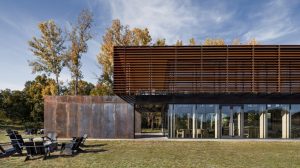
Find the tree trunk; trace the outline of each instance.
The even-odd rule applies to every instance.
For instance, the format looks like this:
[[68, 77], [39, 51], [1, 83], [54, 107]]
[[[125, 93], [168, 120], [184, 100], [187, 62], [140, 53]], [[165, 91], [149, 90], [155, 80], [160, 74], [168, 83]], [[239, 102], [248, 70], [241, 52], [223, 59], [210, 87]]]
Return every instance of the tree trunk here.
[[78, 77], [76, 75], [75, 80], [75, 82], [74, 95], [77, 95], [78, 91]]
[[59, 76], [60, 75], [56, 74], [56, 84], [57, 90], [57, 94], [58, 96], [60, 94], [60, 90], [58, 89], [60, 89], [59, 85], [59, 81], [58, 80]]

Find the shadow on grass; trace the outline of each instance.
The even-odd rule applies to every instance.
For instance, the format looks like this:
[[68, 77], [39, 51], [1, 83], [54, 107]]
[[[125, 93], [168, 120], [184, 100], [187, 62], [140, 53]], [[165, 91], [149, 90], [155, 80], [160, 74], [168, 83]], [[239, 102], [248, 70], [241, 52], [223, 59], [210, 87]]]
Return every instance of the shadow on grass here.
[[[56, 154], [48, 156], [47, 156], [45, 160], [49, 160], [59, 158], [67, 158], [78, 157], [76, 156], [80, 154], [91, 153], [96, 153], [105, 152], [108, 150], [101, 149], [98, 149], [94, 150], [83, 150], [72, 155]], [[28, 160], [25, 162], [32, 161], [36, 160], [41, 159], [45, 156], [41, 155], [40, 156], [36, 156], [32, 157]], [[20, 157], [20, 156], [21, 155], [17, 156]], [[25, 156], [27, 155], [22, 155]]]
[[106, 146], [108, 144], [93, 144], [91, 145], [83, 145], [82, 147], [86, 148], [99, 147]]
[[46, 158], [46, 160], [49, 160], [59, 158], [67, 158], [78, 157], [76, 156], [80, 154], [91, 153], [98, 153], [105, 152], [108, 150], [100, 149], [97, 149], [93, 150], [83, 150], [72, 155], [66, 155], [62, 154], [58, 155], [51, 155]]

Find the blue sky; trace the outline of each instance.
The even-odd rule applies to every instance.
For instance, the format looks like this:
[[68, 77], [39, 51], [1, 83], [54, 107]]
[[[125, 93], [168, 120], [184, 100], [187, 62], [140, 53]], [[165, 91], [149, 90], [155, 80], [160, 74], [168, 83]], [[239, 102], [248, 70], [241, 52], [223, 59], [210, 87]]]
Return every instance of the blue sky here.
[[[97, 78], [101, 73], [96, 57], [99, 52], [102, 38], [106, 28], [110, 26], [112, 19], [120, 19], [122, 23], [132, 27], [148, 28], [154, 40], [160, 37], [166, 38], [168, 44], [173, 44], [178, 40], [182, 40], [186, 44], [191, 37], [194, 37], [198, 43], [209, 37], [212, 38], [223, 38], [226, 42], [230, 43], [233, 39], [238, 38], [243, 42], [255, 38], [263, 44], [300, 44], [300, 2], [296, 0], [291, 0], [287, 1], [281, 0], [225, 0], [221, 1], [211, 0], [150, 0], [89, 0], [85, 1], [81, 0], [14, 0], [0, 0], [0, 89], [10, 88], [11, 89], [23, 89], [25, 81], [29, 80], [33, 80], [36, 75], [31, 73], [31, 69], [28, 65], [28, 61], [35, 58], [29, 50], [28, 41], [34, 36], [40, 36], [37, 26], [39, 22], [51, 19], [55, 20], [61, 27], [66, 28], [70, 26], [70, 23], [75, 22], [80, 11], [85, 8], [89, 9], [94, 13], [95, 25], [93, 29], [94, 39], [89, 41], [89, 52], [82, 57], [84, 79], [96, 84]], [[70, 73], [64, 68], [60, 79], [64, 82], [70, 81]]]

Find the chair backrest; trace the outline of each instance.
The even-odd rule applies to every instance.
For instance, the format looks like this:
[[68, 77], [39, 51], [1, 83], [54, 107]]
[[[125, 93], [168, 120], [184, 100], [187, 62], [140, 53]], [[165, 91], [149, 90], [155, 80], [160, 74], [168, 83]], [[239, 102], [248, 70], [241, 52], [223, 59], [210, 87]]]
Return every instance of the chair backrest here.
[[10, 134], [14, 132], [10, 129], [6, 129], [7, 134]]
[[82, 143], [83, 145], [88, 137], [88, 134], [84, 134], [83, 137]]
[[72, 150], [78, 150], [78, 149], [80, 146], [83, 140], [83, 137], [76, 137], [73, 145]]
[[28, 155], [41, 155], [45, 154], [46, 150], [45, 152], [45, 148], [43, 142], [26, 142], [25, 141], [24, 146], [26, 149]]
[[49, 137], [51, 141], [57, 141], [57, 133], [53, 132], [49, 132], [47, 135], [48, 139]]
[[11, 145], [15, 148], [18, 153], [21, 153], [22, 152], [22, 148], [24, 144], [24, 141], [21, 135], [16, 133], [17, 132], [12, 131], [8, 136], [9, 136], [11, 141]]

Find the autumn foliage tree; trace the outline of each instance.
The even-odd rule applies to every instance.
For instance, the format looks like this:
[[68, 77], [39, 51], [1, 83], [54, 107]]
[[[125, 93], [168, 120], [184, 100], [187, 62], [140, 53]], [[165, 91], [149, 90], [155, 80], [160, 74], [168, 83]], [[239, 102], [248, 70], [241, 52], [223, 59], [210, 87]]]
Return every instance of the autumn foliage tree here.
[[77, 23], [72, 27], [72, 31], [68, 33], [68, 36], [71, 43], [71, 45], [68, 49], [66, 56], [65, 63], [69, 69], [71, 73], [74, 83], [74, 95], [77, 95], [78, 91], [78, 84], [79, 80], [83, 78], [83, 76], [81, 70], [80, 70], [82, 65], [81, 60], [82, 55], [88, 51], [88, 47], [87, 43], [92, 37], [91, 33], [92, 21], [93, 23], [92, 13], [88, 10], [83, 10], [80, 14], [77, 20]]
[[32, 68], [32, 72], [35, 73], [40, 72], [44, 73], [48, 75], [54, 74], [55, 76], [56, 85], [57, 89], [57, 94], [59, 94], [59, 77], [63, 67], [64, 54], [65, 48], [64, 43], [64, 39], [62, 34], [62, 30], [57, 26], [53, 20], [49, 20], [41, 23], [38, 25], [39, 29], [41, 32], [41, 37], [37, 38], [38, 37], [33, 37], [33, 39], [29, 41], [30, 50], [31, 50], [33, 54], [36, 58], [35, 60], [29, 61], [29, 64]]
[[93, 93], [100, 93], [105, 95], [109, 95], [113, 94], [112, 88], [113, 82], [113, 50], [114, 46], [145, 46], [150, 45], [151, 40], [152, 40], [148, 30], [147, 28], [143, 29], [137, 28], [131, 29], [130, 31], [129, 26], [125, 26], [121, 24], [120, 20], [113, 20], [111, 27], [107, 28], [107, 29], [103, 37], [103, 41], [101, 45], [101, 50], [98, 56], [97, 57], [100, 64], [102, 68], [102, 74], [99, 80], [99, 85], [94, 89], [101, 89], [101, 91], [93, 91]]
[[203, 46], [204, 45], [225, 45], [225, 41], [222, 39], [212, 39], [209, 38], [205, 39]]

